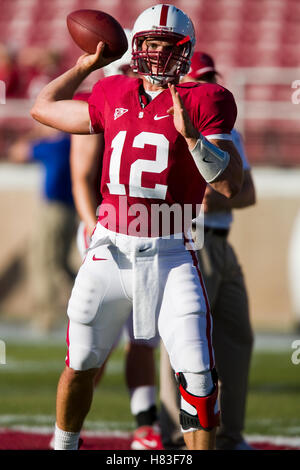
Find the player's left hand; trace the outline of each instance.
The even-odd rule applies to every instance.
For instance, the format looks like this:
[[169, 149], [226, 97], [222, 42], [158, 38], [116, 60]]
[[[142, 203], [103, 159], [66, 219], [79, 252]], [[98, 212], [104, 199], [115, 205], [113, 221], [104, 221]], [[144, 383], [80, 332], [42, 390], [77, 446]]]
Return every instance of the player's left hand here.
[[[171, 93], [172, 98], [173, 102], [173, 106], [166, 111], [174, 117], [174, 125], [176, 129], [188, 142], [189, 147], [194, 147], [196, 142], [199, 137], [199, 132], [192, 123], [188, 113], [179, 94], [176, 89], [174, 85], [169, 83], [168, 86]], [[190, 146], [189, 141], [193, 141]]]

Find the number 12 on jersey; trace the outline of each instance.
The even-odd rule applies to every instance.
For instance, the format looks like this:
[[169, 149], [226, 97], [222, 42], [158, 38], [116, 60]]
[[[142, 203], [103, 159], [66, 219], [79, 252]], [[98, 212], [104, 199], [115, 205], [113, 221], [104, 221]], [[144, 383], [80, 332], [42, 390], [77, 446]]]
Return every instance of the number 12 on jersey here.
[[[131, 164], [129, 175], [129, 196], [134, 197], [159, 199], [164, 200], [167, 192], [167, 185], [157, 183], [153, 188], [149, 188], [142, 186], [142, 172], [156, 173], [158, 174], [165, 170], [168, 166], [169, 146], [169, 142], [165, 136], [161, 134], [148, 132], [141, 132], [134, 138], [132, 146], [134, 148], [144, 149], [145, 145], [151, 145], [156, 147], [156, 156], [155, 160], [138, 159]], [[107, 184], [110, 194], [119, 195], [126, 195], [125, 184], [120, 183], [120, 170], [122, 157], [127, 131], [120, 131], [112, 141], [112, 152], [110, 161], [109, 174], [110, 182]]]

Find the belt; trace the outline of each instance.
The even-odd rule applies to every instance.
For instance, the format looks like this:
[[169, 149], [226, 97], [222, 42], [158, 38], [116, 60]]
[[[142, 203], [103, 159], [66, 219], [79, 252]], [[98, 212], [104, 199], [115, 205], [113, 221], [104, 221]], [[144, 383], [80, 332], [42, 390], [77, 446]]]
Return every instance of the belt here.
[[229, 229], [216, 228], [210, 227], [204, 227], [204, 232], [205, 234], [210, 233], [214, 235], [226, 238], [227, 237], [229, 233]]

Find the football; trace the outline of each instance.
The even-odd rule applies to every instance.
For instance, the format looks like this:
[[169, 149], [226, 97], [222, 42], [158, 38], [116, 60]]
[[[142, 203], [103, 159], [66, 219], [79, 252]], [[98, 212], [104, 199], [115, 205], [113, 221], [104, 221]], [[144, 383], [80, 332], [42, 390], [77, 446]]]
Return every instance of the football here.
[[84, 51], [91, 54], [95, 53], [97, 45], [100, 41], [106, 42], [103, 54], [104, 58], [119, 58], [125, 53], [128, 48], [128, 43], [126, 35], [122, 27], [117, 20], [110, 15], [102, 11], [86, 9], [82, 9], [70, 13], [67, 17], [67, 26], [70, 34], [75, 43]]

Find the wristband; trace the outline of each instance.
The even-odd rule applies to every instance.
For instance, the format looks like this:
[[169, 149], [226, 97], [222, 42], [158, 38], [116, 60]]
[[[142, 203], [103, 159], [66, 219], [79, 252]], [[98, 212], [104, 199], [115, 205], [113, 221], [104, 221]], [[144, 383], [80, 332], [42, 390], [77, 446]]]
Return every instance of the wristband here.
[[224, 171], [228, 165], [230, 160], [230, 156], [229, 153], [220, 149], [210, 142], [203, 136], [200, 134], [199, 138], [194, 148], [190, 152], [199, 171], [205, 180], [206, 182], [210, 183], [216, 180]]

